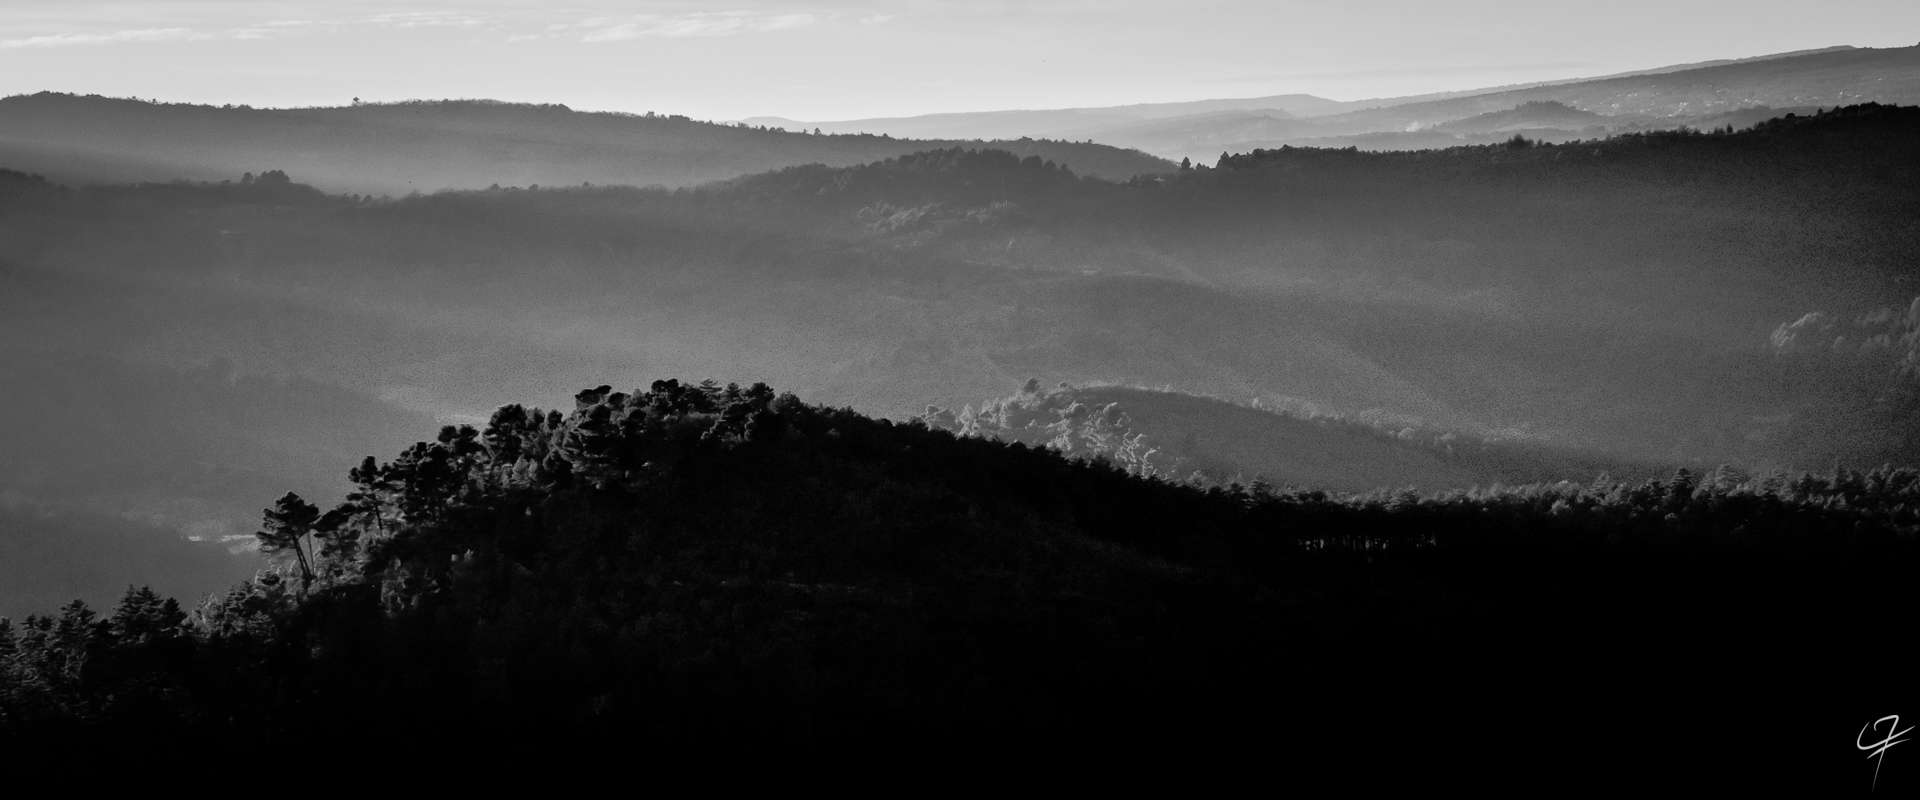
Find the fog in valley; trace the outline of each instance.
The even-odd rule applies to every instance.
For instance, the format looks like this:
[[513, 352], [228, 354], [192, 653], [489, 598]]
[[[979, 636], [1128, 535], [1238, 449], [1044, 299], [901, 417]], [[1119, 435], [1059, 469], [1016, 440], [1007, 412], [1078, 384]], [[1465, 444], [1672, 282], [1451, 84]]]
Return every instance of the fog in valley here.
[[[837, 529], [801, 508], [813, 492], [855, 519], [947, 520], [995, 532], [955, 551], [1070, 592], [954, 602], [960, 625], [999, 625], [998, 607], [1135, 622], [1119, 588], [1148, 575], [1186, 587], [1142, 631], [1202, 607], [1226, 630], [1322, 601], [1338, 611], [1269, 629], [1274, 642], [1371, 627], [1378, 599], [1309, 601], [1371, 586], [1351, 564], [1312, 568], [1231, 533], [1207, 504], [1238, 496], [1254, 524], [1370, 531], [1415, 504], [1484, 503], [1544, 531], [1593, 501], [1595, 521], [1648, 485], [1660, 512], [1621, 512], [1590, 538], [1611, 548], [1660, 524], [1685, 527], [1765, 491], [1816, 527], [1903, 546], [1875, 568], [1912, 564], [1908, 466], [1920, 454], [1920, 47], [1812, 46], [1383, 96], [1271, 93], [1259, 96], [821, 119], [782, 110], [710, 121], [666, 107], [597, 111], [549, 101], [354, 98], [324, 105], [185, 102], [34, 88], [0, 100], [0, 416], [0, 619], [48, 613], [76, 597], [108, 610], [143, 584], [191, 609], [267, 585], [348, 589], [361, 569], [394, 615], [398, 565], [427, 551], [424, 598], [465, 584], [431, 571], [493, 549], [393, 533], [415, 524], [442, 537], [518, 524], [519, 516], [477, 517], [492, 492], [679, 492], [618, 507], [735, 530]], [[807, 588], [819, 618], [824, 591], [893, 593], [923, 556], [856, 524], [842, 543], [743, 545], [741, 575]], [[735, 562], [660, 534], [568, 575], [645, 575], [649, 592]], [[1034, 566], [1079, 558], [1080, 538], [1031, 554], [1015, 535], [1057, 515], [1184, 578], [1096, 547], [1084, 568]], [[437, 446], [459, 476], [434, 507], [413, 505], [411, 477], [380, 484], [362, 458], [420, 465]], [[542, 509], [539, 524], [579, 532], [622, 516], [599, 494]], [[1178, 534], [1100, 534], [1096, 497], [1143, 505], [1111, 531], [1165, 517]], [[775, 430], [831, 443], [695, 469], [696, 452], [758, 452]], [[833, 680], [778, 660], [755, 692], [835, 692]], [[1235, 650], [1187, 629], [1172, 667], [1202, 673]], [[1642, 602], [1651, 620], [1711, 591], [1651, 577]], [[1488, 533], [1437, 511], [1405, 525], [1421, 543]], [[547, 573], [521, 544], [501, 544], [501, 586]], [[968, 650], [1078, 659], [1013, 633]], [[866, 445], [898, 434], [912, 453], [869, 464]], [[1022, 459], [1049, 451], [1124, 484]], [[695, 701], [648, 683], [692, 731]], [[1024, 444], [1018, 456], [968, 455], [971, 440]], [[236, 636], [234, 601], [196, 623]], [[900, 698], [931, 666], [901, 655]], [[1283, 595], [1190, 577], [1218, 569]], [[1700, 542], [1756, 528], [1701, 521]], [[1439, 608], [1482, 608], [1425, 582]], [[1456, 644], [1495, 633], [1432, 623]], [[628, 688], [607, 688], [593, 707], [624, 708]], [[1340, 535], [1299, 534], [1304, 550], [1327, 549]], [[0, 67], [46, 46], [0, 48]], [[834, 625], [892, 625], [878, 610]]]

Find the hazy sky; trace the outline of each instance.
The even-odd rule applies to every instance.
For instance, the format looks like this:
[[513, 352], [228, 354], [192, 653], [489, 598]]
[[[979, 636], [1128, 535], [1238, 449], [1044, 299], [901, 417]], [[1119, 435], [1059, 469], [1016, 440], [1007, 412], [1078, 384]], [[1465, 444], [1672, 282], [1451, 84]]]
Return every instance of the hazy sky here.
[[732, 2], [465, 0], [0, 0], [0, 94], [53, 90], [198, 102], [288, 106], [422, 98], [473, 97], [565, 103], [579, 109], [656, 110], [721, 120], [760, 115], [826, 119], [1001, 108], [1036, 108], [1308, 92], [1340, 100], [1596, 74], [1685, 62], [1833, 45], [1908, 46], [1920, 39], [1920, 0], [1452, 0], [1181, 0], [1177, 2], [1109, 2], [1101, 0], [737, 0]]

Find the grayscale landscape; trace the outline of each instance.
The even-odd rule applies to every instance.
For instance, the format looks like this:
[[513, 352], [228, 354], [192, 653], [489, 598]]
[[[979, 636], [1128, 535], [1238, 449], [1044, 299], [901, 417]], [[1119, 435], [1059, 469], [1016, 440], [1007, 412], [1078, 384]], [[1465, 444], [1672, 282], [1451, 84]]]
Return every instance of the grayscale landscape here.
[[[1920, 604], [1920, 108], [1920, 13], [1901, 4], [1657, 3], [1579, 35], [1556, 21], [1571, 9], [1395, 4], [1406, 19], [1309, 4], [891, 4], [567, 9], [510, 1], [238, 5], [163, 1], [122, 25], [110, 3], [29, 1], [0, 17], [0, 476], [0, 752], [178, 757], [188, 743], [255, 741], [291, 751], [327, 742], [564, 757], [615, 750], [825, 759], [843, 747], [931, 768], [1002, 747], [1125, 754], [1180, 771], [1209, 758], [1290, 777], [1290, 786], [1806, 788], [1824, 792], [1915, 785], [1894, 715], [1914, 692], [1850, 680]], [[1522, 718], [1551, 705], [1572, 731], [1535, 741]], [[1755, 732], [1708, 743], [1656, 716]], [[1389, 744], [1365, 739], [1387, 715], [1408, 727]]]

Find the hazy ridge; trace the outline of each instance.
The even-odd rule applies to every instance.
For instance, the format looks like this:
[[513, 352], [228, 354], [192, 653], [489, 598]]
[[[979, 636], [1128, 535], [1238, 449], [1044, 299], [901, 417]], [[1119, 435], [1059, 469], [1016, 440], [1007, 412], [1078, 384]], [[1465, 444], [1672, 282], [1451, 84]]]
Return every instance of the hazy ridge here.
[[[473, 101], [443, 101], [300, 109], [203, 106], [45, 93], [0, 99], [0, 163], [72, 182], [99, 182], [231, 179], [236, 170], [290, 169], [311, 184], [336, 192], [398, 195], [501, 184], [565, 186], [583, 184], [688, 186], [798, 164], [857, 164], [931, 148], [989, 143], [946, 140], [916, 141], [861, 135], [821, 136], [690, 120], [683, 116], [575, 112], [564, 107]], [[1145, 154], [1094, 144], [1025, 139], [990, 143], [994, 147], [1061, 163], [1087, 174], [1117, 179], [1166, 170], [1172, 165]]]
[[1605, 117], [1571, 126], [1561, 123], [1534, 137], [1564, 141], [1627, 132], [1683, 127], [1718, 127], [1713, 116], [1753, 107], [1790, 109], [1872, 102], [1920, 104], [1920, 46], [1904, 48], [1836, 47], [1668, 66], [1613, 75], [1405, 97], [1344, 101], [1297, 95], [1051, 111], [988, 112], [832, 122], [806, 122], [772, 119], [754, 120], [789, 128], [938, 137], [953, 131], [998, 135], [1022, 125], [1029, 132], [1135, 148], [1171, 159], [1210, 160], [1217, 154], [1290, 144], [1371, 149], [1416, 149], [1483, 143], [1459, 131], [1428, 131], [1475, 116], [1509, 111], [1530, 103], [1555, 102]]
[[[445, 779], [532, 763], [695, 774], [699, 757], [774, 775], [781, 756], [862, 772], [921, 759], [969, 769], [1024, 756], [1093, 775], [1163, 764], [1254, 765], [1285, 782], [1580, 786], [1820, 787], [1869, 776], [1843, 734], [1907, 701], [1860, 666], [1907, 620], [1920, 536], [1920, 457], [1920, 48], [1826, 48], [1580, 79], [1348, 104], [1309, 95], [882, 120], [904, 139], [475, 100], [252, 110], [44, 93], [0, 99], [0, 498], [0, 750], [55, 775], [66, 762], [196, 764], [242, 744], [283, 783], [291, 759], [429, 766]], [[707, 33], [757, 24], [721, 14], [693, 19]]]

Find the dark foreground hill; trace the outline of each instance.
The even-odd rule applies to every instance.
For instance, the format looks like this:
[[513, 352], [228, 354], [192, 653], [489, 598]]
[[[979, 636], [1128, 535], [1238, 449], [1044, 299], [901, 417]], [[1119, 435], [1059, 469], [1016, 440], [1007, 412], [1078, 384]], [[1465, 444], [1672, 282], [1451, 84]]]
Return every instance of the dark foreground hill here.
[[1897, 633], [1912, 607], [1902, 580], [1916, 565], [1920, 473], [1901, 470], [1745, 482], [1680, 474], [1667, 481], [1343, 500], [1320, 494], [1208, 490], [1133, 477], [1111, 466], [806, 404], [768, 388], [658, 382], [643, 391], [584, 390], [569, 413], [502, 407], [483, 430], [450, 426], [391, 461], [354, 468], [355, 493], [327, 512], [289, 494], [267, 512], [260, 539], [285, 565], [190, 613], [144, 591], [101, 613], [79, 605], [0, 629], [0, 736], [74, 758], [92, 744], [164, 759], [217, 742], [242, 742], [266, 760], [341, 746], [394, 754], [393, 766], [440, 769], [442, 756], [510, 755], [489, 769], [548, 769], [543, 753], [589, 769], [677, 753], [748, 761], [784, 754], [885, 765], [900, 757], [978, 771], [1022, 758], [1077, 771], [1086, 758], [1127, 759], [1141, 769], [1262, 774], [1297, 783], [1587, 787], [1660, 780], [1678, 786], [1866, 785], [1871, 778], [1847, 743], [1858, 725], [1913, 697], [1908, 686], [1857, 681], [1863, 645]]
[[[288, 170], [329, 191], [399, 195], [414, 191], [509, 186], [602, 184], [686, 186], [801, 164], [853, 165], [932, 148], [985, 143], [949, 140], [919, 141], [867, 135], [815, 135], [698, 121], [675, 115], [576, 112], [564, 107], [476, 101], [421, 102], [296, 109], [222, 107], [45, 93], [0, 98], [0, 163], [70, 182], [217, 180], [266, 169]], [[1080, 173], [1118, 180], [1170, 170], [1173, 164], [1138, 152], [1093, 144], [1023, 138], [994, 142], [990, 146], [1063, 164]]]

